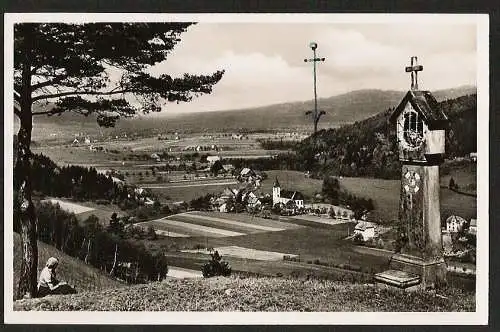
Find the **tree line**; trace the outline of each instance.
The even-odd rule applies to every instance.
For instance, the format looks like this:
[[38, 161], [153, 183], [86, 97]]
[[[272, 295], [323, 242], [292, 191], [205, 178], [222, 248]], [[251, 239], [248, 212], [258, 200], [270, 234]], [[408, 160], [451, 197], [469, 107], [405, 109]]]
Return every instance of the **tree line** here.
[[299, 141], [295, 140], [287, 140], [279, 139], [281, 140], [271, 139], [257, 139], [256, 141], [258, 142], [263, 149], [270, 150], [291, 150], [295, 149]]
[[[91, 200], [98, 200], [118, 204], [122, 209], [131, 208], [135, 208], [139, 203], [141, 199], [133, 186], [122, 183], [115, 183], [111, 177], [97, 172], [95, 168], [90, 168], [72, 165], [59, 167], [49, 158], [41, 154], [33, 154], [32, 159], [32, 172], [33, 176], [32, 189], [40, 194], [59, 197], [67, 197], [78, 201]], [[17, 168], [14, 168], [14, 179], [19, 176]], [[151, 192], [147, 192], [145, 195], [151, 196]]]
[[328, 176], [324, 178], [322, 186], [322, 194], [324, 202], [334, 205], [342, 205], [348, 207], [353, 211], [355, 219], [360, 219], [364, 214], [373, 210], [374, 206], [373, 200], [370, 198], [359, 197], [353, 194], [341, 189], [339, 180], [337, 178]]

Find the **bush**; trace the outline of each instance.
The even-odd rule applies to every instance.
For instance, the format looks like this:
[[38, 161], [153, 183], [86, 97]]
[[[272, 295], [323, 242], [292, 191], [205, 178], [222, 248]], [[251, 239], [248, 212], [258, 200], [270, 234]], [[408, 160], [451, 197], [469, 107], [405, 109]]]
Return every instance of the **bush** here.
[[218, 250], [211, 254], [211, 260], [202, 266], [202, 273], [205, 278], [209, 278], [215, 276], [230, 276], [231, 272], [231, 268], [228, 263], [222, 260], [222, 256], [219, 255]]
[[358, 245], [363, 245], [364, 243], [363, 237], [360, 233], [356, 233], [358, 234], [355, 234], [353, 238], [353, 242]]

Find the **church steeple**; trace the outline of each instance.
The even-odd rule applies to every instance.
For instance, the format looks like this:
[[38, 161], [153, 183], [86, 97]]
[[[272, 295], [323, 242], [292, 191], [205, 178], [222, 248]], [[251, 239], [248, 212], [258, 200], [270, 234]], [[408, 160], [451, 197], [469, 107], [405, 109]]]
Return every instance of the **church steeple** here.
[[279, 188], [280, 186], [277, 176], [276, 176], [275, 180], [273, 184], [273, 187]]
[[277, 176], [276, 177], [273, 186], [272, 191], [273, 197], [272, 195], [273, 202], [273, 206], [278, 203], [279, 203], [281, 199], [280, 192], [281, 191]]

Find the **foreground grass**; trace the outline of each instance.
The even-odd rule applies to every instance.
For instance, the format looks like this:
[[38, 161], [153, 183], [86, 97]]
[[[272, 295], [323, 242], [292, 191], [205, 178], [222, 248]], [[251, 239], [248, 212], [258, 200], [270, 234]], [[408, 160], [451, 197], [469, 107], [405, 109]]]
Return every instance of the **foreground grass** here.
[[475, 311], [475, 297], [473, 293], [450, 288], [436, 294], [431, 292], [407, 292], [368, 285], [360, 285], [320, 280], [306, 280], [277, 278], [232, 276], [228, 278], [219, 278], [191, 280], [167, 280], [162, 282], [135, 286], [125, 289], [114, 289], [63, 296], [52, 296], [40, 299], [22, 300], [14, 302], [14, 310], [101, 311], [320, 311], [415, 311], [425, 312], [444, 311]]

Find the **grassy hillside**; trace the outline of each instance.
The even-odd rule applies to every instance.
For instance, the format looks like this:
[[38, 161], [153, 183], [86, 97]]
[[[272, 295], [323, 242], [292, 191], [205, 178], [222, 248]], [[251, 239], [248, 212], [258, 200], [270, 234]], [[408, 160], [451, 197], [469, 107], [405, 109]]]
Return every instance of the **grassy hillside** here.
[[473, 293], [452, 289], [442, 290], [438, 296], [430, 292], [420, 292], [410, 293], [367, 285], [352, 284], [319, 280], [307, 280], [258, 277], [242, 277], [235, 276], [227, 278], [218, 278], [195, 280], [169, 280], [159, 283], [135, 286], [125, 289], [106, 290], [101, 292], [87, 293], [65, 296], [54, 296], [49, 298], [15, 301], [13, 310], [78, 310], [101, 311], [321, 311], [325, 312], [338, 311], [344, 312], [351, 311], [445, 311], [475, 311], [475, 297]]
[[[400, 187], [400, 180], [389, 180], [366, 178], [355, 178], [343, 177], [340, 181], [341, 186], [351, 193], [361, 197], [370, 198], [373, 200], [375, 208], [374, 213], [376, 220], [380, 220], [384, 222], [392, 222], [398, 219]], [[477, 216], [477, 198], [457, 193], [442, 186], [440, 191], [441, 215], [443, 221], [450, 215], [458, 215], [463, 217], [468, 220]], [[457, 169], [457, 174], [462, 172]]]
[[[39, 253], [38, 260], [38, 267], [39, 273], [45, 265], [49, 257], [54, 257], [58, 258], [60, 262], [57, 271], [57, 275], [59, 279], [65, 281], [76, 288], [77, 292], [94, 291], [98, 291], [110, 288], [123, 287], [126, 285], [110, 278], [103, 272], [88, 265], [82, 261], [67, 255], [58, 250], [54, 247], [38, 241], [38, 249]], [[14, 289], [16, 289], [18, 284], [22, 258], [21, 249], [21, 240], [19, 234], [14, 233]]]

